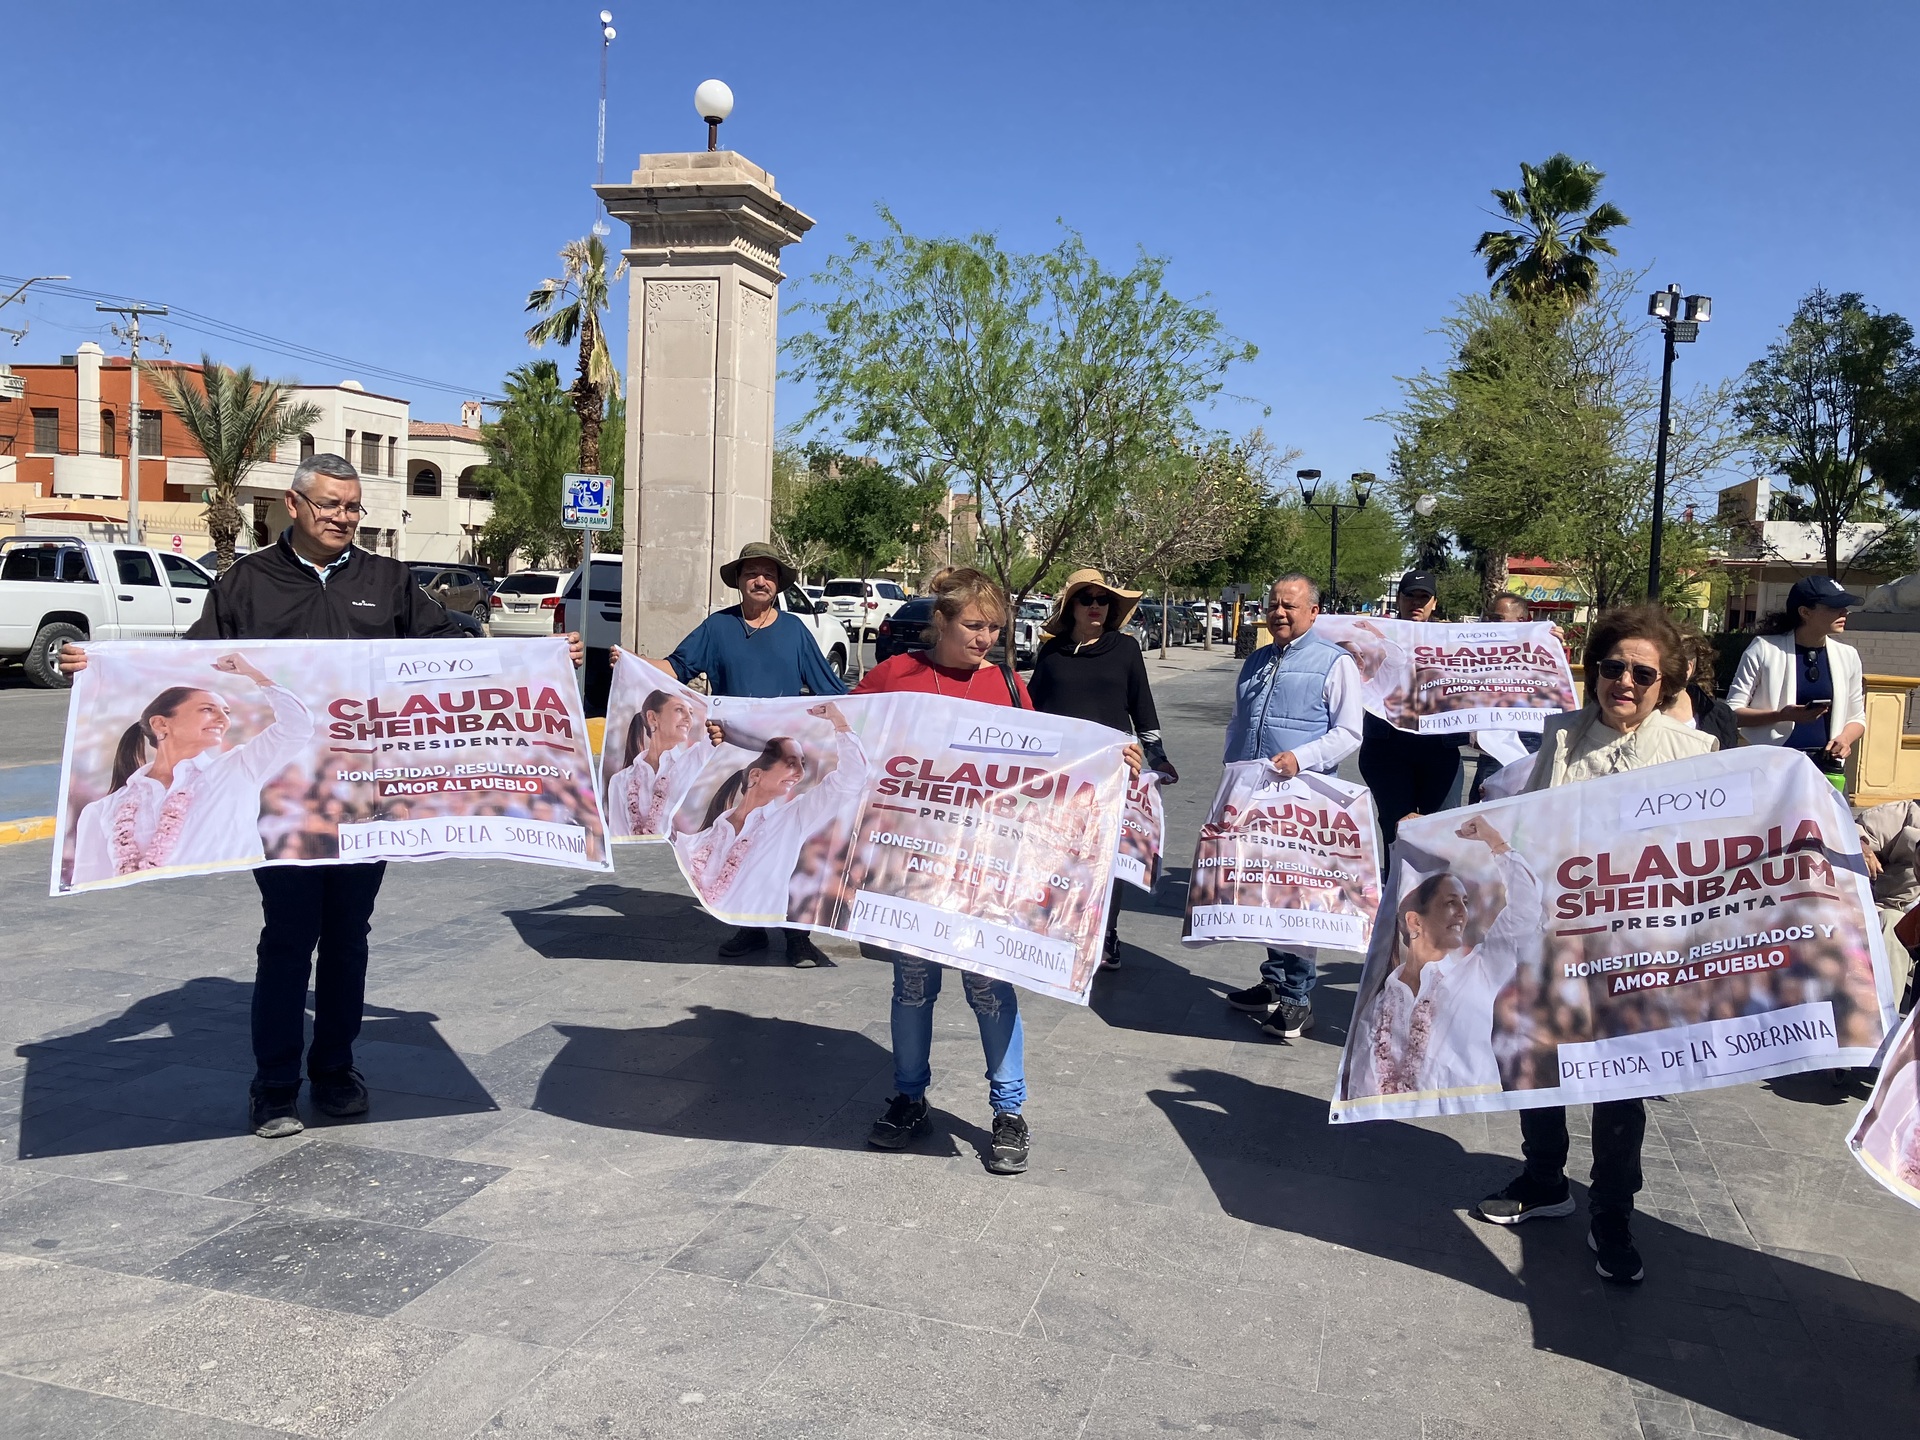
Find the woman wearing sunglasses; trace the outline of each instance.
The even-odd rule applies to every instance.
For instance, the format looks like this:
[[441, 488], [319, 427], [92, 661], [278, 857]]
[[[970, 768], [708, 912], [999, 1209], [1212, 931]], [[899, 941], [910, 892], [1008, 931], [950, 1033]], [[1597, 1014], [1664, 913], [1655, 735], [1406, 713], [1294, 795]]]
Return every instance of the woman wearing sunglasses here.
[[[1158, 772], [1166, 785], [1179, 779], [1163, 749], [1153, 697], [1140, 646], [1123, 628], [1140, 600], [1140, 593], [1111, 584], [1097, 568], [1073, 571], [1063, 588], [1055, 611], [1042, 628], [1047, 638], [1036, 654], [1029, 687], [1036, 710], [1094, 722], [1136, 737], [1148, 769]], [[1123, 882], [1115, 881], [1102, 957], [1102, 970], [1119, 968], [1117, 928]]]
[[[1582, 710], [1549, 719], [1526, 790], [1535, 791], [1708, 753], [1719, 748], [1717, 739], [1660, 713], [1686, 686], [1688, 669], [1685, 642], [1665, 612], [1651, 605], [1605, 613], [1591, 628], [1583, 661], [1588, 701]], [[1601, 1277], [1624, 1285], [1639, 1282], [1645, 1272], [1629, 1231], [1635, 1196], [1641, 1185], [1641, 1151], [1646, 1122], [1643, 1100], [1603, 1101], [1592, 1106], [1589, 1244]], [[1521, 1110], [1525, 1170], [1509, 1186], [1479, 1203], [1481, 1217], [1503, 1225], [1571, 1214], [1575, 1205], [1564, 1169], [1570, 1143], [1564, 1107]]]

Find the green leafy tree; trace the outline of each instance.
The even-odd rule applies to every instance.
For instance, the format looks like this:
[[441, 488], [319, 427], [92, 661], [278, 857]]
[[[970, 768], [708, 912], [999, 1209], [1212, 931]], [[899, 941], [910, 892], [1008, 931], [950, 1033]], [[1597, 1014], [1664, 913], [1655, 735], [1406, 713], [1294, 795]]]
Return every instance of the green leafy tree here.
[[1253, 357], [1253, 347], [1231, 339], [1213, 311], [1167, 293], [1164, 259], [1143, 256], [1124, 274], [1105, 269], [1072, 233], [1043, 255], [1009, 254], [991, 235], [926, 240], [909, 234], [882, 208], [883, 233], [827, 260], [815, 282], [818, 297], [805, 305], [817, 327], [787, 341], [794, 377], [813, 384], [816, 402], [805, 423], [829, 422], [851, 446], [878, 448], [895, 474], [939, 477], [970, 488], [979, 511], [978, 557], [1016, 598], [1052, 566], [1118, 492], [1127, 474], [1195, 429], [1194, 412], [1219, 392], [1231, 364]]
[[544, 317], [525, 332], [531, 346], [577, 344], [577, 373], [569, 392], [578, 423], [578, 473], [592, 474], [615, 473], [602, 470], [601, 440], [607, 397], [620, 394], [620, 378], [605, 337], [603, 315], [608, 305], [611, 284], [624, 276], [627, 268], [624, 259], [609, 278], [605, 246], [597, 235], [569, 242], [561, 249], [562, 275], [545, 279], [530, 292], [524, 310]]
[[142, 371], [201, 452], [209, 467], [205, 515], [221, 573], [233, 564], [236, 542], [245, 522], [238, 500], [238, 489], [255, 463], [272, 459], [279, 444], [309, 429], [321, 417], [319, 407], [311, 402], [293, 402], [291, 390], [277, 382], [256, 379], [250, 367], [228, 368], [203, 355], [197, 383], [190, 370], [144, 366]]
[[1538, 166], [1521, 163], [1521, 185], [1515, 190], [1492, 190], [1493, 199], [1515, 228], [1483, 232], [1474, 251], [1484, 258], [1493, 293], [1519, 303], [1571, 308], [1592, 299], [1601, 276], [1597, 256], [1618, 253], [1605, 234], [1630, 223], [1627, 216], [1611, 203], [1597, 203], [1603, 171], [1558, 152]]
[[802, 494], [786, 530], [800, 541], [822, 545], [864, 581], [902, 556], [926, 519], [926, 503], [919, 489], [873, 461], [836, 456], [831, 464], [820, 464]]
[[1881, 487], [1913, 506], [1920, 498], [1920, 358], [1911, 324], [1899, 315], [1870, 309], [1858, 293], [1837, 294], [1817, 287], [1801, 300], [1782, 337], [1745, 371], [1736, 409], [1758, 458], [1784, 475], [1803, 496], [1803, 515], [1820, 527], [1828, 576], [1840, 574], [1840, 539], [1846, 526], [1879, 517]]
[[562, 526], [562, 477], [573, 468], [577, 455], [579, 418], [561, 384], [557, 365], [540, 359], [516, 368], [505, 380], [506, 399], [496, 420], [482, 426], [482, 440], [490, 458], [476, 478], [493, 493], [493, 512], [481, 536], [481, 547], [495, 568], [505, 568], [516, 552], [537, 569], [569, 564], [578, 553], [579, 541]]

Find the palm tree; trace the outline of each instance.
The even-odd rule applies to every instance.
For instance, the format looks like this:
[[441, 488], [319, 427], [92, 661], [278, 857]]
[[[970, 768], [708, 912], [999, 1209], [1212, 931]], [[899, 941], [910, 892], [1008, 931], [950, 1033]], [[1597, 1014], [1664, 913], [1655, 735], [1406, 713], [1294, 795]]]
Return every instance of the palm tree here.
[[608, 393], [619, 394], [619, 375], [607, 345], [600, 315], [607, 309], [610, 284], [625, 275], [628, 266], [623, 259], [611, 278], [607, 275], [605, 247], [597, 235], [569, 242], [560, 252], [564, 274], [544, 280], [530, 293], [524, 310], [545, 316], [525, 332], [529, 344], [538, 349], [549, 343], [578, 343], [577, 375], [570, 389], [574, 408], [580, 419], [579, 465], [581, 473], [600, 474], [600, 438]]
[[1520, 189], [1491, 191], [1503, 214], [1521, 228], [1484, 232], [1475, 245], [1475, 253], [1485, 258], [1492, 291], [1520, 303], [1542, 302], [1571, 309], [1592, 298], [1598, 279], [1597, 254], [1616, 255], [1615, 247], [1604, 238], [1606, 232], [1631, 223], [1612, 203], [1595, 204], [1604, 172], [1559, 152], [1537, 167], [1522, 162]]
[[275, 381], [256, 379], [249, 366], [230, 370], [203, 354], [199, 385], [193, 385], [189, 368], [142, 365], [143, 372], [198, 446], [210, 469], [206, 508], [207, 525], [217, 553], [217, 567], [222, 573], [233, 564], [235, 543], [244, 523], [237, 492], [254, 463], [272, 459], [280, 443], [309, 429], [321, 416], [320, 407], [310, 402], [294, 402], [289, 388]]

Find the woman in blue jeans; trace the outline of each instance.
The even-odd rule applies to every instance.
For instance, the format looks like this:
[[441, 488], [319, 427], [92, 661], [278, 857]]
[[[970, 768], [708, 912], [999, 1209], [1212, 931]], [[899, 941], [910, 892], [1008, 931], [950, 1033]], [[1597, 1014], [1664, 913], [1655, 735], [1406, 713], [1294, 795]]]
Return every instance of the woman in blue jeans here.
[[[1030, 710], [1033, 704], [1021, 679], [1010, 669], [994, 665], [988, 658], [1006, 623], [1009, 607], [997, 584], [976, 569], [943, 570], [930, 584], [935, 599], [929, 651], [902, 653], [871, 669], [853, 693], [921, 692]], [[940, 993], [945, 966], [925, 959], [881, 951], [894, 964], [891, 1021], [896, 1093], [870, 1132], [867, 1143], [879, 1149], [901, 1150], [930, 1128], [926, 1092], [931, 1080], [930, 1056], [934, 1004]], [[1021, 1174], [1028, 1166], [1030, 1130], [1021, 1112], [1026, 1097], [1023, 1036], [1016, 989], [1006, 982], [963, 970], [962, 987], [981, 1034], [993, 1117], [991, 1146], [985, 1167], [994, 1174]], [[1137, 769], [1137, 750], [1128, 757]]]

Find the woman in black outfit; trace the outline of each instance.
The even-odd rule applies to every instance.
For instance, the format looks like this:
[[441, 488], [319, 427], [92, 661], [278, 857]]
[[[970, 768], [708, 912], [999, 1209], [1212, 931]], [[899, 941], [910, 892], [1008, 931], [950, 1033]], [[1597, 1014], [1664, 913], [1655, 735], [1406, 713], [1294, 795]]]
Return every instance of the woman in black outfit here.
[[1665, 712], [1669, 718], [1691, 725], [1701, 732], [1717, 739], [1721, 750], [1729, 750], [1743, 743], [1732, 708], [1713, 694], [1714, 676], [1717, 654], [1711, 642], [1697, 630], [1682, 629], [1688, 677], [1686, 685]]
[[[1163, 785], [1177, 782], [1177, 775], [1165, 754], [1144, 660], [1137, 642], [1122, 629], [1140, 600], [1140, 593], [1110, 584], [1098, 569], [1081, 569], [1069, 576], [1054, 613], [1042, 629], [1047, 638], [1036, 654], [1028, 689], [1036, 710], [1097, 723], [1136, 737], [1144, 753], [1147, 768], [1161, 773]], [[1122, 882], [1115, 881], [1101, 969], [1119, 968], [1117, 928]]]

